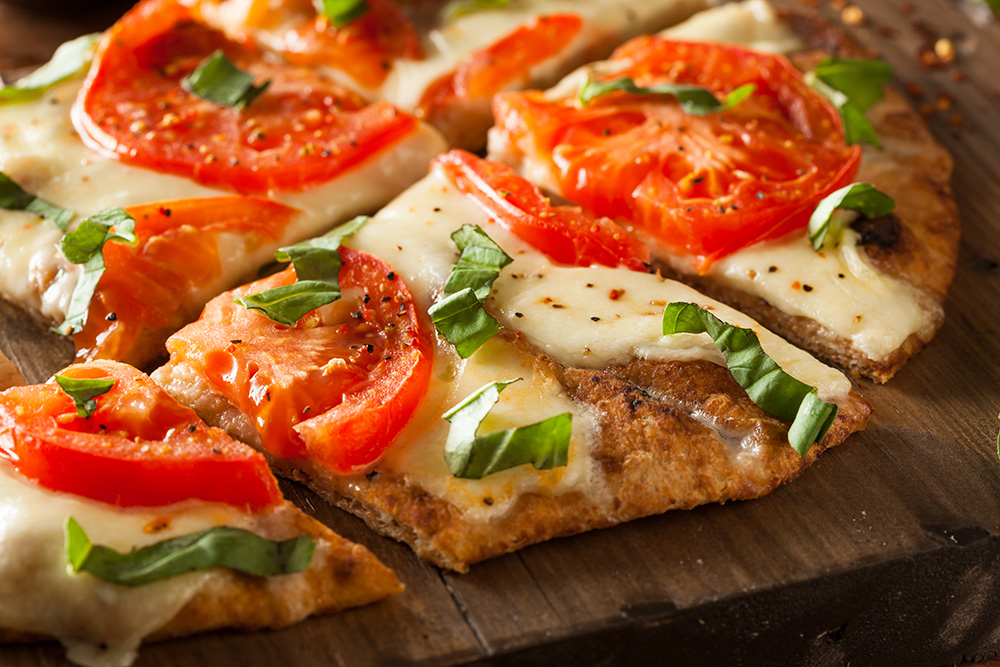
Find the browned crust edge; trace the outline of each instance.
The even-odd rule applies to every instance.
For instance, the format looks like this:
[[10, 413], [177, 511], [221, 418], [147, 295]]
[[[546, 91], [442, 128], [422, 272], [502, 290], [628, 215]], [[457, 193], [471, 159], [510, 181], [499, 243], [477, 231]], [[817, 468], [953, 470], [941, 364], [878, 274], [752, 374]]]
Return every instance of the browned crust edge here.
[[[259, 518], [253, 528], [254, 532], [273, 540], [284, 540], [308, 532], [318, 544], [312, 560], [306, 572], [282, 576], [296, 578], [281, 581], [277, 578], [259, 577], [221, 569], [166, 624], [144, 639], [144, 643], [169, 639], [225, 628], [246, 631], [286, 627], [314, 614], [327, 614], [371, 603], [401, 592], [404, 588], [394, 573], [364, 547], [339, 536], [326, 526], [307, 515], [287, 501], [274, 512]], [[0, 628], [0, 643], [23, 643], [56, 640], [44, 634], [25, 632], [10, 628]]]
[[[640, 360], [603, 371], [568, 368], [539, 353], [536, 362], [555, 375], [571, 398], [593, 408], [599, 419], [592, 456], [604, 476], [607, 492], [604, 498], [589, 497], [577, 492], [556, 496], [527, 493], [503, 517], [490, 521], [472, 521], [446, 499], [436, 497], [409, 481], [404, 473], [377, 469], [365, 476], [337, 477], [304, 460], [274, 460], [275, 472], [306, 483], [330, 502], [364, 519], [375, 531], [409, 544], [422, 558], [444, 568], [464, 572], [473, 563], [508, 553], [534, 543], [604, 527], [674, 509], [688, 509], [704, 503], [757, 498], [796, 478], [822, 451], [843, 441], [851, 433], [864, 428], [872, 407], [853, 390], [840, 404], [840, 413], [826, 438], [802, 458], [787, 445], [787, 424], [759, 410], [725, 368], [710, 362], [652, 362]], [[689, 415], [696, 410], [728, 428], [755, 435], [763, 451], [758, 459], [734, 457], [733, 447], [716, 432]], [[521, 349], [531, 348], [517, 333], [506, 331], [499, 334]]]

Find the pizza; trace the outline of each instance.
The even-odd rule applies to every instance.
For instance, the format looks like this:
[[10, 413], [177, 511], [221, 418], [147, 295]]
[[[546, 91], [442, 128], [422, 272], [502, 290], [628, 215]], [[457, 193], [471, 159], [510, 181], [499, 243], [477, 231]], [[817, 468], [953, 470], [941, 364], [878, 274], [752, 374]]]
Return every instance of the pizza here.
[[[582, 205], [587, 211], [616, 218], [650, 245], [657, 267], [748, 313], [792, 341], [854, 372], [885, 382], [933, 337], [943, 321], [943, 304], [954, 273], [960, 226], [950, 184], [952, 160], [897, 92], [880, 90], [889, 73], [886, 65], [854, 59], [829, 60], [808, 47], [810, 36], [830, 42], [828, 32], [803, 19], [781, 17], [762, 0], [752, 0], [710, 10], [658, 35], [638, 38], [620, 47], [609, 60], [586, 66], [547, 91], [501, 93], [495, 100], [496, 127], [490, 133], [490, 156], [510, 164], [547, 190]], [[655, 92], [677, 86], [704, 86], [717, 100], [753, 88], [750, 95], [719, 111], [690, 114], [675, 95]], [[832, 232], [818, 242], [810, 220], [822, 202], [836, 195], [840, 203], [826, 206]], [[830, 211], [844, 205], [843, 196], [859, 198], [854, 211]], [[840, 83], [858, 102], [835, 88], [828, 98], [818, 90]], [[888, 203], [879, 210], [869, 209], [876, 195]], [[718, 46], [705, 39], [722, 39], [738, 45]], [[840, 44], [838, 56], [851, 55], [850, 47]], [[867, 122], [860, 109], [870, 105]]]
[[319, 68], [369, 100], [386, 100], [432, 124], [444, 134], [451, 146], [477, 150], [485, 144], [485, 132], [492, 123], [489, 100], [500, 90], [550, 85], [579, 65], [607, 55], [614, 47], [633, 36], [669, 26], [708, 6], [705, 0], [545, 0], [393, 2], [389, 0], [355, 0], [339, 3], [336, 12], [320, 12], [311, 0], [277, 3], [247, 0], [185, 0], [205, 21], [235, 38], [250, 39], [293, 63]]
[[[52, 60], [46, 85], [0, 96], [0, 198], [0, 283], [0, 295], [74, 339], [79, 359], [110, 358], [142, 366], [163, 355], [163, 340], [181, 325], [194, 318], [210, 296], [255, 276], [278, 247], [321, 233], [341, 222], [381, 205], [424, 174], [427, 162], [446, 146], [437, 131], [386, 102], [372, 103], [309, 68], [272, 61], [251, 44], [230, 41], [222, 33], [195, 21], [189, 9], [172, 0], [147, 0], [130, 11], [92, 47], [76, 45], [75, 52]], [[244, 94], [261, 88], [254, 101], [211, 99], [235, 81]]]
[[73, 663], [95, 666], [131, 665], [140, 643], [228, 627], [246, 630], [283, 627], [309, 616], [369, 603], [402, 591], [398, 578], [363, 547], [345, 540], [283, 499], [265, 460], [252, 449], [205, 425], [193, 411], [176, 403], [140, 371], [118, 362], [96, 361], [67, 367], [46, 384], [14, 387], [0, 393], [0, 505], [5, 519], [0, 547], [0, 642], [59, 640]]
[[[287, 253], [301, 256], [340, 244], [339, 299], [297, 317], [276, 308], [294, 286], [318, 280], [320, 262], [301, 260], [283, 271], [214, 298], [199, 319], [168, 339], [169, 362], [152, 375], [168, 392], [238, 438], [266, 452], [275, 471], [304, 482], [337, 505], [361, 516], [376, 530], [409, 543], [420, 556], [440, 566], [463, 571], [472, 563], [545, 539], [601, 527], [679, 507], [757, 497], [796, 477], [819, 453], [864, 426], [871, 409], [846, 378], [723, 304], [647, 270], [648, 250], [609, 219], [593, 218], [574, 208], [554, 205], [508, 167], [456, 150], [436, 159], [430, 174], [357, 229]], [[713, 339], [697, 332], [663, 335], [672, 303], [706, 314], [734, 337], [753, 329], [762, 351], [734, 365], [755, 366], [766, 356], [798, 384], [829, 409], [827, 425], [793, 448], [797, 404], [785, 421], [765, 412], [741, 387]], [[488, 284], [474, 285], [484, 272], [491, 274]]]

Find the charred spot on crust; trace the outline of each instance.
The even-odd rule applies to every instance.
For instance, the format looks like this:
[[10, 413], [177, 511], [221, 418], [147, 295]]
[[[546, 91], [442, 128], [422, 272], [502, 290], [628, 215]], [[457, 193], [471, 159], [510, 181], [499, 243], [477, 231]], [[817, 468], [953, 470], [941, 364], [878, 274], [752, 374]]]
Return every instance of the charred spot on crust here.
[[860, 234], [859, 244], [863, 246], [874, 244], [883, 249], [887, 249], [898, 243], [901, 233], [901, 222], [895, 214], [891, 213], [870, 220], [860, 217], [850, 226]]

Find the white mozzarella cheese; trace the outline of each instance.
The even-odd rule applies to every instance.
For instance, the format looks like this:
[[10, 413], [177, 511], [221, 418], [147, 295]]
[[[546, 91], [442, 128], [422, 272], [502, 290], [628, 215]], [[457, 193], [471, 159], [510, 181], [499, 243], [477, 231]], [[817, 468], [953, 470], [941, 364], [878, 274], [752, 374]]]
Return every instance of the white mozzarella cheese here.
[[[138, 587], [125, 587], [106, 583], [87, 573], [73, 573], [67, 563], [64, 528], [68, 516], [77, 520], [94, 543], [122, 551], [221, 525], [250, 528], [251, 518], [223, 504], [193, 502], [162, 508], [119, 509], [68, 494], [50, 492], [21, 477], [4, 461], [0, 461], [0, 601], [0, 627], [55, 636], [67, 649], [67, 657], [73, 662], [90, 667], [123, 667], [132, 663], [141, 640], [165, 624], [216, 574], [211, 571], [188, 574]], [[167, 523], [163, 530], [151, 530], [150, 525]]]

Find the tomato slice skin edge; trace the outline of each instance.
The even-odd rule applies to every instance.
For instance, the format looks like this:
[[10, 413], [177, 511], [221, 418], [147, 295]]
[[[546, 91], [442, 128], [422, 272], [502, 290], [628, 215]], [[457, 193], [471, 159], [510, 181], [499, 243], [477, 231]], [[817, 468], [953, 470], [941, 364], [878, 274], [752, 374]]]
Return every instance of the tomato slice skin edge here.
[[192, 499], [224, 503], [253, 513], [270, 509], [284, 501], [262, 455], [216, 429], [206, 426], [193, 411], [177, 403], [138, 370], [115, 362], [98, 361], [69, 367], [62, 372], [65, 376], [115, 379], [115, 387], [95, 399], [98, 407], [88, 419], [79, 417], [71, 399], [53, 383], [13, 388], [0, 394], [0, 454], [19, 474], [50, 490], [72, 494], [123, 507], [168, 505]]

